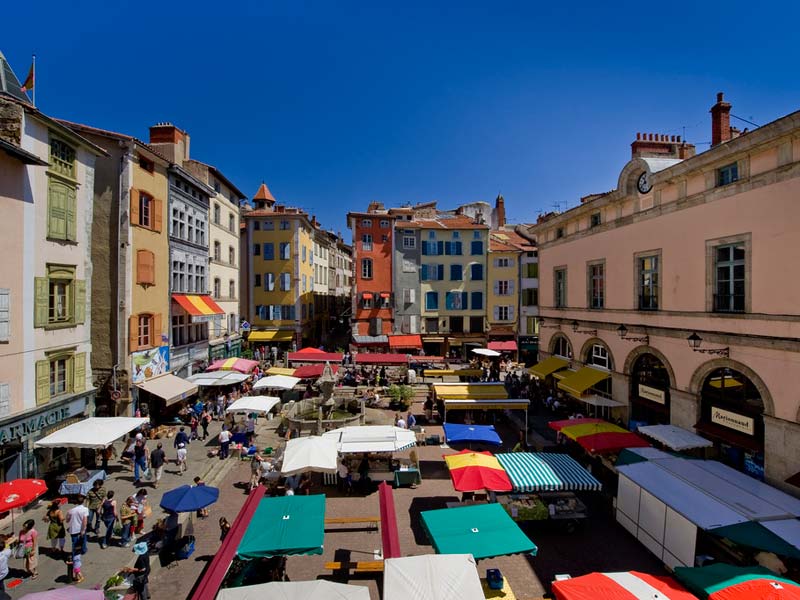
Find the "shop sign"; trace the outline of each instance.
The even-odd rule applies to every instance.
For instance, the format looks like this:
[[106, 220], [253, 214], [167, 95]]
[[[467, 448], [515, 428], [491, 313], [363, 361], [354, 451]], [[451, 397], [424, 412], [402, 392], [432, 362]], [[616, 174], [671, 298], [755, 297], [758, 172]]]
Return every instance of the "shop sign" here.
[[85, 409], [86, 403], [85, 397], [66, 404], [29, 416], [0, 427], [0, 445], [17, 440], [23, 440], [72, 417], [81, 415]]
[[640, 384], [638, 386], [638, 391], [639, 397], [661, 404], [665, 404], [665, 392], [652, 387]]
[[132, 371], [132, 382], [135, 384], [141, 383], [153, 377], [164, 374], [169, 372], [169, 346], [161, 346], [161, 347], [149, 350], [131, 353]]
[[745, 416], [719, 408], [711, 406], [711, 422], [750, 435], [754, 435], [755, 431], [754, 419], [750, 417]]

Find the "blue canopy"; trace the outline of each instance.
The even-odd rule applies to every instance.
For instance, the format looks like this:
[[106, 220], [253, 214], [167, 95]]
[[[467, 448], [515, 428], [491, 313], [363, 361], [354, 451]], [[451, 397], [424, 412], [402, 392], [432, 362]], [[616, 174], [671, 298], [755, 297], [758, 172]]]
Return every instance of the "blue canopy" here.
[[184, 485], [165, 493], [161, 499], [160, 506], [167, 511], [179, 513], [184, 512], [190, 512], [202, 509], [216, 502], [219, 496], [219, 488], [202, 485], [196, 486]]
[[500, 445], [502, 442], [493, 425], [467, 425], [446, 423], [443, 425], [445, 434], [446, 441], [454, 443], [467, 443], [472, 442], [496, 445]]

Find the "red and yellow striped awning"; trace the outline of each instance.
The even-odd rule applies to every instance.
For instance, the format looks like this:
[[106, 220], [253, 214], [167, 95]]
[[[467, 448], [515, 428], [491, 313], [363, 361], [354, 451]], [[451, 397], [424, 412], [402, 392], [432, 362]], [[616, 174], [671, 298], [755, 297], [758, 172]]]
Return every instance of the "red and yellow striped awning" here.
[[209, 295], [172, 294], [172, 298], [178, 304], [192, 317], [192, 322], [201, 322], [210, 321], [222, 318], [224, 311]]

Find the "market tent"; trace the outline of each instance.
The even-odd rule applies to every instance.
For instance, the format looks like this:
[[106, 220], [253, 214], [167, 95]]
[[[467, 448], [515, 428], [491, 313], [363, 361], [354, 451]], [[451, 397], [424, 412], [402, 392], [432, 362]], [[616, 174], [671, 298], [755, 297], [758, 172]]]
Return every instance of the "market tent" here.
[[169, 405], [189, 397], [198, 391], [197, 385], [194, 384], [174, 375], [167, 373], [145, 381], [135, 385], [139, 388], [165, 400], [166, 404]]
[[512, 341], [493, 341], [488, 343], [488, 348], [491, 350], [503, 352], [504, 351], [514, 351], [518, 350], [516, 341], [510, 340]]
[[258, 361], [235, 357], [234, 358], [220, 359], [213, 362], [206, 370], [207, 372], [220, 371], [218, 370], [236, 371], [242, 373], [250, 373], [259, 363]]
[[383, 365], [388, 366], [407, 365], [409, 361], [408, 354], [388, 353], [364, 353], [362, 352], [355, 355], [355, 364], [360, 364]]
[[287, 442], [284, 453], [281, 472], [285, 476], [293, 475], [298, 473], [309, 472], [336, 473], [337, 469], [337, 448], [335, 442], [331, 439], [318, 436], [292, 438]]
[[552, 453], [529, 453], [519, 452], [498, 454], [496, 457], [507, 473], [511, 481], [514, 492], [563, 491], [600, 491], [601, 483], [569, 455]]
[[552, 582], [552, 589], [556, 600], [597, 600], [601, 598], [605, 600], [652, 600], [662, 598], [666, 600], [697, 600], [695, 596], [689, 592], [673, 578], [668, 576], [658, 576], [632, 571], [630, 572], [604, 573], [591, 573], [583, 576]]
[[500, 445], [502, 442], [493, 425], [468, 425], [444, 423], [443, 427], [447, 443], [482, 443], [496, 445]]
[[578, 425], [602, 423], [606, 421], [602, 419], [596, 418], [590, 418], [580, 417], [582, 418], [569, 419], [552, 421], [548, 423], [548, 427], [556, 431], [561, 431], [564, 427], [568, 427]]
[[306, 347], [301, 349], [293, 354], [304, 355], [324, 354], [326, 352], [320, 348], [310, 347]]
[[259, 412], [268, 413], [277, 405], [281, 402], [280, 398], [268, 396], [245, 396], [235, 401], [226, 409], [226, 413], [245, 412]]
[[51, 589], [45, 591], [28, 593], [20, 597], [20, 600], [103, 600], [105, 597], [103, 590], [93, 589], [81, 589], [74, 586], [62, 586], [62, 587]]
[[502, 354], [494, 350], [486, 348], [487, 349], [481, 348], [476, 348], [472, 349], [473, 353], [483, 356], [492, 357], [498, 357]]
[[382, 549], [384, 559], [391, 558], [396, 558], [401, 556], [396, 511], [393, 494], [393, 487], [383, 480], [378, 487], [381, 528]]
[[674, 568], [675, 576], [701, 599], [718, 600], [750, 600], [759, 599], [782, 600], [800, 600], [800, 586], [795, 582], [778, 576], [768, 569], [758, 566], [739, 567], [723, 563], [716, 563], [703, 567], [678, 567]]
[[559, 370], [567, 368], [569, 365], [569, 361], [565, 359], [552, 356], [532, 366], [528, 370], [530, 374], [540, 379], [544, 379], [549, 375]]
[[308, 581], [272, 582], [248, 586], [220, 589], [215, 600], [262, 600], [266, 599], [275, 600], [370, 600], [369, 587], [337, 583], [322, 579]]
[[422, 341], [420, 335], [391, 335], [389, 338], [389, 346], [391, 350], [402, 349], [418, 349], [422, 348]]
[[388, 425], [377, 425], [373, 426], [348, 426], [323, 433], [322, 437], [334, 440], [337, 445], [338, 451], [342, 453], [392, 452], [406, 449], [416, 445], [416, 434], [412, 431]]
[[187, 377], [186, 380], [200, 387], [221, 386], [237, 384], [245, 381], [250, 378], [249, 374], [232, 371], [219, 371], [199, 373]]
[[645, 447], [650, 445], [648, 442], [636, 434], [626, 431], [622, 432], [608, 432], [582, 436], [576, 442], [589, 452], [598, 454], [619, 452], [619, 450], [636, 447]]
[[266, 372], [267, 375], [276, 375], [293, 376], [296, 369], [291, 368], [276, 367], [274, 366], [267, 369]]
[[149, 418], [123, 417], [90, 417], [67, 426], [35, 442], [35, 447], [57, 447], [92, 448], [107, 447], [119, 438], [149, 422]]
[[621, 450], [615, 463], [616, 466], [624, 466], [628, 464], [633, 464], [659, 458], [668, 458], [673, 455], [652, 447], [642, 447], [640, 448], [629, 448]]
[[251, 331], [247, 338], [249, 342], [291, 342], [294, 338], [294, 330], [263, 330], [261, 331]]
[[797, 527], [786, 527], [786, 522], [794, 522], [797, 526], [800, 522], [796, 519], [778, 521], [778, 526], [773, 525], [773, 521], [756, 522], [750, 521], [709, 530], [710, 533], [729, 540], [743, 546], [775, 553], [775, 554], [800, 559], [800, 542], [797, 538]]
[[512, 485], [507, 474], [496, 458], [489, 452], [475, 452], [468, 450], [464, 450], [458, 453], [444, 456], [455, 490], [463, 492], [471, 492], [485, 490], [499, 492], [508, 492], [512, 490]]
[[[319, 364], [305, 365], [296, 368], [293, 372], [293, 376], [300, 379], [309, 379], [321, 377], [326, 364], [318, 363]], [[339, 365], [331, 365], [331, 368], [334, 374], [338, 372], [339, 368]]]
[[491, 399], [508, 399], [508, 394], [503, 384], [497, 383], [434, 383], [432, 387], [438, 399], [444, 400]]
[[491, 503], [420, 512], [421, 519], [435, 550], [439, 554], [453, 554], [470, 553], [476, 559], [523, 553], [537, 554], [537, 547], [529, 539], [503, 508], [501, 504]]
[[608, 432], [625, 433], [629, 432], [618, 425], [604, 421], [600, 422], [569, 425], [561, 428], [560, 432], [571, 440], [575, 441], [584, 436]]
[[301, 381], [300, 378], [284, 375], [269, 375], [258, 380], [253, 386], [253, 390], [266, 389], [292, 389]]
[[610, 377], [610, 372], [589, 367], [583, 367], [573, 374], [558, 382], [557, 387], [566, 392], [579, 399], [588, 390], [604, 380]]
[[475, 559], [469, 554], [432, 554], [388, 559], [384, 560], [384, 571], [383, 600], [406, 600], [410, 598], [417, 600], [484, 600], [484, 595]]
[[325, 503], [325, 495], [299, 495], [271, 497], [262, 499], [238, 547], [237, 554], [241, 559], [248, 559], [280, 556], [322, 554], [323, 550]]
[[678, 451], [714, 446], [712, 442], [694, 433], [680, 427], [668, 425], [659, 425], [641, 426], [637, 429], [639, 433], [654, 439], [670, 449]]
[[316, 363], [323, 362], [341, 363], [343, 359], [343, 354], [339, 353], [331, 353], [320, 351], [311, 352], [305, 351], [301, 351], [299, 352], [289, 353], [288, 358], [289, 362], [312, 362]]

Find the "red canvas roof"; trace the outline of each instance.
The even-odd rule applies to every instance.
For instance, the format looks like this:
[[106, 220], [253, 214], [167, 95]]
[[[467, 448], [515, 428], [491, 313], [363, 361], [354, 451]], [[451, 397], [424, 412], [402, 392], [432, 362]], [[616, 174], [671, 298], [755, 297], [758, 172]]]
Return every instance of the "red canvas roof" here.
[[391, 349], [400, 348], [404, 349], [407, 348], [422, 348], [422, 341], [420, 335], [393, 335], [389, 337], [389, 345]]
[[381, 534], [384, 559], [391, 558], [397, 558], [401, 556], [399, 541], [399, 536], [395, 505], [393, 497], [393, 488], [384, 481], [379, 486], [379, 506], [381, 521]]
[[687, 591], [677, 580], [668, 576], [658, 576], [632, 571], [619, 573], [595, 573], [560, 581], [552, 582], [552, 589], [556, 600], [597, 600], [601, 598], [605, 600], [635, 600], [645, 597], [657, 597], [652, 591], [645, 591], [640, 588], [653, 588], [671, 600], [697, 600], [696, 596]]
[[408, 356], [404, 354], [376, 353], [359, 353], [355, 355], [355, 364], [362, 364], [385, 365], [401, 365], [408, 364]]
[[[299, 367], [294, 370], [293, 376], [301, 379], [316, 378], [321, 377], [325, 364], [314, 364], [312, 365], [304, 365]], [[338, 365], [331, 365], [334, 375], [338, 370]]]
[[322, 362], [341, 363], [344, 355], [337, 353], [331, 353], [319, 351], [320, 352], [299, 352], [289, 353], [288, 358], [289, 362]]
[[516, 341], [497, 341], [489, 342], [488, 347], [489, 349], [497, 351], [517, 351], [517, 345]]
[[630, 432], [604, 432], [580, 437], [576, 440], [583, 448], [592, 453], [610, 453], [617, 452], [625, 448], [648, 447], [651, 445], [638, 435]]
[[324, 353], [324, 350], [322, 350], [318, 348], [311, 347], [307, 347], [299, 350], [294, 354], [315, 354]]

